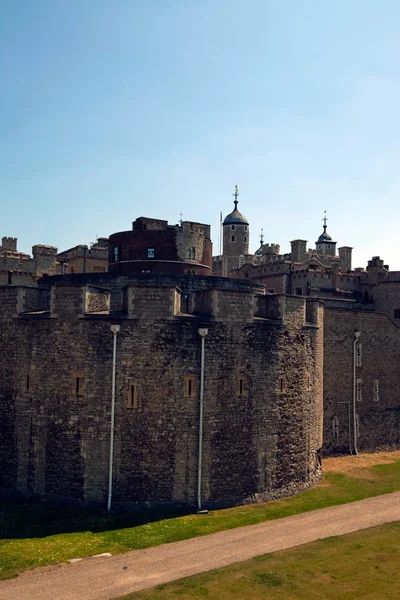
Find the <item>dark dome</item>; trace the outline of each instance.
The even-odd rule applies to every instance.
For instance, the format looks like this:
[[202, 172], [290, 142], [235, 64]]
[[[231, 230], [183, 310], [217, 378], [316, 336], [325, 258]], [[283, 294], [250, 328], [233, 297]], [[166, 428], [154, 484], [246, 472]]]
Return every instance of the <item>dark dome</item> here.
[[230, 214], [226, 216], [223, 222], [223, 225], [237, 224], [241, 224], [248, 225], [248, 222], [245, 216], [238, 211], [237, 206], [237, 201], [235, 201], [235, 209]]
[[331, 242], [332, 240], [331, 236], [325, 231], [319, 236], [317, 243], [324, 242]]

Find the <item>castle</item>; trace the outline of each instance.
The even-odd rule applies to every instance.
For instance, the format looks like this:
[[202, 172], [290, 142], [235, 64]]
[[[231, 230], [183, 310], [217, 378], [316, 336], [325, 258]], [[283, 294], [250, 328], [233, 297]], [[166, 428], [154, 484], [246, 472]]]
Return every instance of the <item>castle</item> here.
[[10, 280], [0, 285], [1, 313], [0, 410], [3, 432], [0, 442], [0, 487], [29, 495], [122, 505], [153, 503], [219, 506], [260, 501], [298, 492], [314, 484], [321, 475], [321, 453], [350, 452], [400, 445], [400, 378], [397, 367], [400, 344], [400, 273], [394, 273], [376, 256], [365, 270], [351, 270], [351, 247], [340, 247], [339, 253], [325, 226], [312, 251], [303, 239], [291, 242], [291, 254], [281, 256], [279, 245], [262, 243], [254, 255], [249, 254], [250, 225], [238, 209], [238, 192], [236, 188], [234, 210], [223, 220], [223, 254], [213, 258], [209, 225], [186, 221], [173, 226], [159, 219], [138, 217], [130, 230], [111, 235], [108, 242], [108, 272], [53, 273], [24, 285]]

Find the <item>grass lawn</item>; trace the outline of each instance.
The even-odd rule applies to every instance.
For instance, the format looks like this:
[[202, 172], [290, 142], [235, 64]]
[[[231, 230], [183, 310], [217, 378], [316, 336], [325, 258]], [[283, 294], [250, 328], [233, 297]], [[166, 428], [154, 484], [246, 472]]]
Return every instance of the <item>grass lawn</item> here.
[[265, 598], [269, 600], [397, 600], [400, 596], [400, 579], [398, 575], [400, 560], [400, 522], [395, 522], [343, 536], [331, 537], [294, 548], [259, 557], [224, 568], [124, 596], [122, 600], [160, 600], [204, 598], [211, 600], [259, 600]]
[[165, 519], [159, 514], [146, 515], [138, 513], [130, 514], [109, 515], [100, 511], [94, 512], [49, 508], [42, 505], [27, 505], [13, 506], [4, 503], [0, 508], [3, 512], [0, 519], [0, 579], [11, 577], [23, 570], [64, 561], [73, 558], [108, 552], [116, 554], [132, 550], [190, 538], [223, 530], [257, 523], [400, 490], [400, 451], [390, 453], [327, 459], [324, 463], [325, 473], [321, 484], [294, 497], [263, 504], [244, 506], [211, 512], [207, 515], [193, 514]]

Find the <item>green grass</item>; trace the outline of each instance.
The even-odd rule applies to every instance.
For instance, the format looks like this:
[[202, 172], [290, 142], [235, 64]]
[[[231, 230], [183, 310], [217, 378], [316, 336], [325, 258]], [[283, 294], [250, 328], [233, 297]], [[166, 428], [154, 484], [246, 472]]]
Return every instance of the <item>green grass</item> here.
[[352, 476], [334, 472], [325, 474], [322, 484], [294, 497], [264, 504], [244, 506], [211, 512], [207, 515], [192, 514], [173, 518], [161, 519], [159, 514], [137, 514], [108, 515], [100, 511], [93, 513], [86, 511], [63, 510], [36, 505], [22, 505], [18, 507], [2, 504], [3, 514], [0, 520], [0, 526], [3, 530], [3, 537], [0, 541], [0, 579], [11, 577], [25, 569], [66, 561], [71, 558], [87, 556], [104, 552], [116, 554], [132, 550], [195, 537], [241, 526], [249, 525], [330, 506], [337, 505], [400, 490], [400, 460], [398, 462], [361, 469]]
[[400, 596], [400, 579], [398, 575], [400, 559], [400, 521], [342, 536], [327, 538], [298, 547], [269, 554], [224, 568], [124, 596], [121, 600], [184, 600], [202, 597], [206, 600], [258, 600], [264, 598], [271, 600], [352, 600], [356, 599], [371, 600], [397, 600]]

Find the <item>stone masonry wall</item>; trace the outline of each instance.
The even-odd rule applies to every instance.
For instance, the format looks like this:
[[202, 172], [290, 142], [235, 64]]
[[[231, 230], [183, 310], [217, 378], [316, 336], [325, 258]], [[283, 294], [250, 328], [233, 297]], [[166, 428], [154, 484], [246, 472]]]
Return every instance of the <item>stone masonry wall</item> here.
[[[334, 452], [347, 452], [354, 447], [353, 432], [353, 344], [355, 331], [360, 331], [361, 355], [361, 366], [356, 366], [356, 379], [360, 380], [361, 399], [356, 399], [356, 424], [358, 449], [365, 451], [388, 447], [398, 447], [400, 443], [400, 373], [398, 367], [400, 356], [400, 329], [384, 314], [356, 311], [336, 310], [327, 308], [325, 312], [324, 359], [324, 452], [328, 454]], [[379, 395], [377, 399], [374, 393], [374, 380], [378, 381]]]
[[[236, 317], [232, 320], [213, 317], [173, 316], [177, 306], [171, 288], [141, 288], [137, 293], [141, 300], [130, 314], [118, 317], [117, 357], [114, 501], [118, 503], [196, 503], [199, 392], [200, 386], [200, 326], [209, 329], [205, 340], [204, 435], [204, 474], [202, 492], [206, 506], [219, 506], [263, 500], [295, 492], [312, 485], [320, 476], [319, 453], [321, 438], [322, 412], [320, 388], [320, 356], [322, 340], [320, 324], [305, 324], [304, 298], [293, 298], [286, 302], [279, 322], [260, 318], [252, 320], [243, 305], [243, 293], [237, 295]], [[107, 494], [108, 460], [113, 336], [109, 327], [116, 320], [106, 315], [83, 316], [85, 287], [53, 286], [51, 318], [22, 315], [12, 319], [18, 309], [18, 289], [1, 288], [3, 326], [0, 330], [0, 346], [3, 358], [0, 367], [0, 417], [5, 425], [0, 447], [0, 485], [23, 493], [105, 503]], [[216, 291], [220, 295], [219, 306], [231, 306], [235, 296], [231, 291]], [[249, 306], [253, 307], [253, 294], [247, 293]]]

